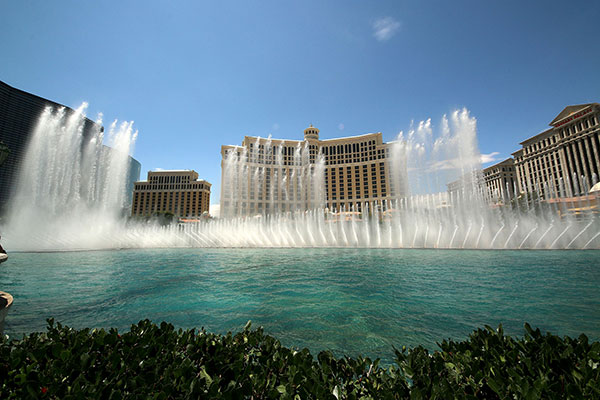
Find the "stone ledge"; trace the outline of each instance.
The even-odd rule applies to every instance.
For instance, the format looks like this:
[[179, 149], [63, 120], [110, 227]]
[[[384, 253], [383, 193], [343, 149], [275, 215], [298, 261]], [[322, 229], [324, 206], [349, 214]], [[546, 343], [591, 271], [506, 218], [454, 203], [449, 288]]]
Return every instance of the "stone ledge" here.
[[13, 302], [13, 297], [9, 293], [0, 291], [0, 334], [2, 334], [4, 329], [4, 321], [10, 307], [12, 306]]

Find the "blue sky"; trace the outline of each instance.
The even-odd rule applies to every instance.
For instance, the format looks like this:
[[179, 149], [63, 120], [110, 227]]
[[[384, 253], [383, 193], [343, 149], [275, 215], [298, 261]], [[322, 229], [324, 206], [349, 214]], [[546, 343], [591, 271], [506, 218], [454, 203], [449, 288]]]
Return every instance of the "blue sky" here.
[[219, 202], [221, 144], [240, 144], [244, 134], [301, 140], [303, 130], [310, 122], [320, 129], [322, 139], [381, 131], [385, 141], [393, 140], [400, 130], [408, 130], [412, 122], [430, 118], [436, 126], [444, 114], [465, 106], [478, 121], [480, 151], [500, 160], [519, 148], [519, 142], [542, 131], [565, 105], [600, 101], [600, 46], [598, 42], [600, 7], [599, 1], [368, 1], [364, 0], [328, 1], [109, 1], [4, 1], [0, 7], [0, 81], [75, 108], [86, 100], [90, 118], [102, 111], [105, 124], [115, 119], [134, 121], [139, 134], [134, 156], [142, 163], [142, 179], [150, 169], [193, 169], [213, 184], [212, 203]]

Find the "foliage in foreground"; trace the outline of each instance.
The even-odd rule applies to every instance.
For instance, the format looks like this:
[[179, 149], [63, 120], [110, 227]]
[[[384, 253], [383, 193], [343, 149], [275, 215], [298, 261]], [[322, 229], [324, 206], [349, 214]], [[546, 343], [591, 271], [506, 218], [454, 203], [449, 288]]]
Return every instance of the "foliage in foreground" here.
[[110, 399], [133, 398], [203, 398], [254, 399], [275, 398], [328, 399], [343, 398], [422, 399], [478, 398], [483, 399], [600, 398], [600, 342], [589, 343], [584, 334], [575, 339], [544, 335], [525, 324], [526, 334], [521, 340], [504, 335], [501, 326], [496, 330], [489, 327], [475, 331], [464, 342], [444, 341], [438, 346], [442, 349], [431, 354], [423, 347], [395, 350], [397, 364], [386, 369], [379, 366], [379, 360], [372, 361], [367, 358], [336, 358], [329, 352], [320, 352], [315, 360], [307, 349], [296, 351], [282, 346], [279, 341], [265, 334], [262, 329], [251, 330], [249, 324], [238, 334], [217, 335], [201, 330], [175, 330], [171, 324], [156, 325], [147, 320], [132, 326], [130, 331], [121, 335], [115, 330], [74, 330], [48, 319], [47, 333], [34, 333], [20, 340], [0, 340], [0, 399], [43, 398], [105, 398]]

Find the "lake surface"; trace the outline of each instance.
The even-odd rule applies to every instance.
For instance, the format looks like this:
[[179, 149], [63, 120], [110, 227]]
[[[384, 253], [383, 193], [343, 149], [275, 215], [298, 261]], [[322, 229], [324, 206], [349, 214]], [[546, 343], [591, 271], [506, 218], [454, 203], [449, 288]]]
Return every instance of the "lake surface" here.
[[600, 340], [600, 251], [500, 251], [365, 249], [155, 249], [56, 253], [13, 253], [0, 268], [0, 290], [9, 292], [16, 298], [5, 322], [5, 333], [14, 338], [33, 331], [45, 330], [46, 318], [52, 317], [64, 324], [74, 327], [114, 327], [124, 331], [133, 323], [146, 318], [159, 322], [164, 320], [182, 328], [203, 327], [213, 332], [239, 331], [249, 319], [256, 326], [261, 325], [285, 345], [317, 351], [329, 348], [339, 356], [361, 354], [392, 361], [393, 347], [423, 345], [431, 350], [444, 338], [465, 339], [471, 331], [486, 324], [496, 327], [501, 322], [508, 334], [522, 336], [524, 322], [559, 335], [577, 336], [584, 333], [594, 340]]

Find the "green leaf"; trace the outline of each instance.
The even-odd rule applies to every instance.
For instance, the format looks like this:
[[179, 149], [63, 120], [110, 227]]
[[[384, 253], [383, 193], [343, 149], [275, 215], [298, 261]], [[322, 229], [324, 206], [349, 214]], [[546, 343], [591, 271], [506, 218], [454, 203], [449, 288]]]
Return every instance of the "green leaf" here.
[[70, 356], [71, 354], [69, 350], [62, 350], [60, 354], [60, 357], [62, 361], [66, 361]]
[[209, 374], [206, 371], [204, 366], [202, 366], [199, 372], [199, 376], [202, 378], [206, 380], [206, 381], [209, 386], [212, 384], [213, 380]]
[[502, 389], [501, 391], [502, 386], [492, 378], [491, 377], [487, 377], [486, 382], [489, 387], [496, 393], [501, 396], [502, 394]]
[[410, 396], [411, 400], [419, 400], [423, 399], [423, 395], [421, 391], [418, 388], [414, 387], [411, 389]]
[[337, 399], [339, 399], [339, 389], [337, 385], [336, 385], [333, 390], [332, 392], [333, 396]]

